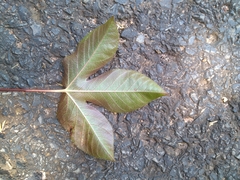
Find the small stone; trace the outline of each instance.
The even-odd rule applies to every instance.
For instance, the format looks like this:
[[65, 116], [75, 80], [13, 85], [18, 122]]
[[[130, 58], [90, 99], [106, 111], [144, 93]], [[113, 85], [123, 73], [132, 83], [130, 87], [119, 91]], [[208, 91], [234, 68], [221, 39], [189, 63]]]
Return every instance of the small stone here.
[[32, 106], [35, 107], [39, 105], [40, 103], [41, 105], [41, 96], [37, 94], [34, 94], [33, 103], [32, 101]]
[[237, 93], [238, 92], [240, 92], [240, 83], [236, 83], [238, 84], [233, 84], [232, 87], [233, 91]]
[[71, 3], [71, 0], [67, 0], [65, 1], [66, 5], [67, 5]]
[[152, 160], [153, 160], [153, 162], [157, 163], [158, 165], [159, 161], [155, 156]]
[[177, 126], [178, 130], [180, 130], [184, 128], [185, 126], [185, 122], [183, 121], [179, 121], [178, 123], [177, 121]]
[[35, 84], [33, 80], [34, 79], [28, 78], [27, 81], [28, 85], [31, 87], [35, 86]]
[[62, 10], [69, 15], [72, 15], [74, 11], [74, 10], [69, 8], [66, 8]]
[[136, 39], [137, 42], [140, 43], [144, 43], [145, 36], [141, 34], [139, 35], [138, 36]]
[[177, 40], [179, 41], [179, 45], [184, 46], [188, 45], [187, 44], [185, 40], [181, 37]]
[[[0, 113], [4, 116], [8, 116], [10, 112], [9, 113], [9, 108], [5, 107], [3, 108], [2, 109], [2, 113]], [[1, 94], [4, 95], [6, 94]]]
[[128, 3], [128, 0], [115, 0], [115, 2], [120, 4], [125, 5]]
[[163, 156], [165, 153], [164, 149], [160, 146], [157, 146], [156, 148], [156, 152], [161, 156]]
[[172, 0], [174, 1], [171, 3], [176, 4], [183, 2], [183, 0]]
[[60, 158], [58, 159], [66, 160], [67, 156], [65, 152], [61, 149], [56, 153], [55, 158]]
[[83, 27], [82, 24], [76, 22], [72, 22], [70, 25], [70, 28], [72, 33], [77, 35], [81, 35], [82, 32], [81, 31]]
[[159, 3], [161, 6], [162, 7], [169, 9], [172, 7], [171, 2], [172, 1], [166, 0], [161, 0]]
[[56, 21], [57, 23], [56, 19], [53, 18], [49, 21], [53, 24], [51, 25], [56, 25]]
[[124, 29], [121, 34], [121, 38], [122, 37], [126, 39], [131, 40], [135, 37], [137, 36], [137, 31], [135, 31], [135, 30], [131, 28], [126, 28], [128, 29]]
[[83, 0], [84, 5], [85, 4], [89, 2], [89, 0]]
[[140, 5], [143, 1], [144, 0], [136, 0], [136, 5]]
[[134, 51], [138, 48], [137, 44], [134, 44], [132, 47], [133, 52]]
[[18, 48], [14, 47], [12, 50], [12, 53], [18, 55], [22, 54], [21, 50]]
[[[163, 46], [158, 46], [155, 50], [157, 51], [157, 53], [160, 53], [161, 52], [161, 53], [166, 53], [168, 50], [167, 50], [167, 47], [164, 44]], [[159, 52], [159, 51], [161, 51]]]
[[195, 36], [191, 36], [189, 40], [188, 41], [188, 45], [192, 45], [193, 44], [195, 40]]
[[135, 160], [132, 166], [134, 170], [141, 172], [144, 168], [145, 164], [144, 166], [145, 162], [144, 158], [141, 157], [137, 159], [139, 160], [136, 161]]
[[208, 90], [210, 91], [207, 91], [207, 93], [210, 97], [214, 97], [214, 92], [212, 90]]
[[63, 36], [61, 36], [59, 42], [68, 44], [68, 40], [67, 37]]
[[10, 79], [8, 74], [6, 73], [5, 72], [5, 71], [0, 70], [0, 78], [5, 81], [8, 82], [9, 82]]
[[56, 55], [60, 55], [60, 54], [62, 50], [62, 49], [61, 45], [57, 43], [53, 43], [52, 47], [50, 51], [54, 54]]
[[240, 81], [240, 75], [239, 73], [237, 77], [238, 81]]
[[186, 53], [190, 55], [194, 55], [196, 52], [196, 50], [191, 48], [186, 48]]
[[225, 97], [222, 97], [222, 101], [225, 103], [229, 100]]
[[170, 172], [169, 174], [173, 177], [176, 177], [177, 175], [177, 170], [173, 168]]
[[159, 64], [158, 63], [156, 69], [159, 74], [163, 73], [163, 67]]
[[52, 149], [58, 149], [59, 148], [58, 145], [57, 145], [54, 143], [50, 142], [49, 144]]
[[59, 22], [58, 25], [59, 27], [67, 32], [68, 32], [68, 29], [66, 24], [64, 23]]
[[211, 171], [210, 177], [209, 175], [210, 180], [218, 180], [217, 175], [216, 173], [212, 172]]
[[23, 6], [21, 6], [18, 8], [18, 12], [21, 20], [24, 21], [28, 22], [30, 15], [29, 11], [28, 10], [28, 9]]
[[239, 161], [240, 159], [240, 154], [239, 154], [235, 156]]
[[43, 124], [43, 117], [41, 116], [38, 117], [39, 124]]
[[192, 101], [196, 103], [198, 100], [197, 94], [195, 93], [191, 93], [190, 96], [192, 100]]
[[59, 34], [61, 30], [58, 28], [53, 28], [51, 31], [54, 36], [55, 34], [55, 36]]
[[10, 47], [14, 44], [16, 40], [14, 36], [8, 33], [10, 32], [6, 31], [1, 31], [1, 26], [0, 29], [0, 34], [1, 32], [0, 39], [0, 47], [4, 49], [5, 50], [9, 50]]
[[32, 33], [33, 31], [33, 36], [40, 35], [41, 35], [42, 30], [41, 26], [37, 24], [33, 24], [32, 26], [31, 24]]
[[198, 124], [202, 124], [205, 120], [209, 118], [209, 109], [208, 108], [204, 108], [206, 109], [202, 110], [201, 114], [194, 120], [194, 123]]
[[206, 39], [206, 43], [211, 44], [215, 43], [218, 39], [218, 36], [214, 33], [210, 34]]
[[205, 52], [215, 54], [217, 52], [216, 48], [210, 45], [211, 44], [207, 44], [203, 46], [203, 49]]
[[233, 55], [238, 58], [240, 58], [240, 50], [235, 50], [237, 51], [233, 51]]

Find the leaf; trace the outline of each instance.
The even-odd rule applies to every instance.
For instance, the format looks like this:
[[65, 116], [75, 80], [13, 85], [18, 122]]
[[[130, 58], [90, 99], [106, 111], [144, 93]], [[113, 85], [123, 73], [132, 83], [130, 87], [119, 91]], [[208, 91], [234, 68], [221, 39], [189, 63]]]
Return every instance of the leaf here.
[[72, 141], [76, 146], [85, 152], [95, 157], [110, 160], [114, 160], [113, 133], [112, 127], [105, 117], [98, 111], [86, 102], [91, 102], [104, 107], [113, 112], [128, 112], [141, 107], [153, 100], [166, 94], [164, 90], [153, 81], [147, 77], [135, 71], [116, 69], [105, 73], [93, 79], [88, 80], [89, 76], [93, 74], [113, 58], [118, 46], [118, 39], [119, 37], [116, 25], [113, 17], [108, 20], [108, 21], [91, 32], [78, 44], [76, 52], [65, 58], [63, 62], [64, 68], [64, 72], [63, 84], [65, 88], [61, 97], [59, 104], [57, 116], [63, 127], [70, 132]]
[[73, 54], [69, 56], [64, 59], [63, 63], [65, 74], [63, 81], [63, 85], [68, 89], [77, 89], [76, 84], [81, 84], [82, 81], [87, 79], [91, 75], [102, 67], [113, 58], [115, 54], [118, 47], [118, 41], [119, 37], [116, 25], [112, 16], [105, 24], [100, 26], [91, 32], [78, 44], [77, 49]]
[[87, 81], [81, 85], [87, 92], [76, 98], [80, 99], [83, 98], [88, 101], [104, 107], [109, 110], [113, 112], [129, 112], [139, 108], [145, 105], [151, 101], [161, 96], [166, 95], [165, 91], [157, 84], [149, 78], [144, 75], [134, 71], [130, 70], [115, 69], [101, 75], [89, 81]]
[[[112, 127], [105, 117], [98, 111], [94, 108], [87, 104], [86, 102], [77, 100], [74, 96], [75, 94], [72, 95], [67, 93], [63, 93], [61, 97], [58, 112], [58, 118], [62, 121], [60, 121], [64, 128], [70, 131], [72, 140], [75, 145], [82, 150], [87, 153], [99, 158], [110, 160], [114, 160], [113, 147], [113, 138]], [[64, 116], [67, 119], [63, 119]]]

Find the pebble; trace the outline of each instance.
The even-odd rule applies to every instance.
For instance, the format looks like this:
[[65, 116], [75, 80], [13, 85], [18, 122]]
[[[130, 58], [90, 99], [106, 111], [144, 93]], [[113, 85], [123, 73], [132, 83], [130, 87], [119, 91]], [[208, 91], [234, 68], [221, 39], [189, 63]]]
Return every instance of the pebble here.
[[137, 36], [136, 41], [139, 43], [144, 43], [145, 36], [141, 34]]
[[53, 36], [57, 36], [61, 31], [60, 28], [52, 28], [52, 30], [51, 31]]
[[59, 22], [58, 25], [60, 28], [67, 32], [69, 32], [67, 25], [65, 23]]
[[55, 158], [59, 158], [66, 161], [67, 160], [67, 156], [65, 152], [65, 150], [64, 152], [61, 148], [60, 151], [59, 149], [55, 156]]
[[193, 45], [193, 44], [195, 40], [195, 36], [191, 36], [188, 41], [188, 45]]
[[198, 102], [198, 98], [196, 93], [190, 93], [190, 96], [193, 102], [197, 103]]
[[163, 72], [163, 67], [159, 64], [157, 64], [156, 69], [159, 74], [162, 74]]
[[121, 5], [125, 5], [128, 4], [129, 1], [127, 0], [115, 0], [115, 2], [121, 4]]
[[34, 25], [31, 25], [32, 33], [33, 31], [33, 36], [40, 35], [41, 35], [42, 30], [41, 25], [36, 24], [32, 24]]
[[186, 51], [187, 54], [192, 55], [192, 56], [196, 54], [197, 50], [196, 52], [196, 49], [191, 48], [187, 47], [185, 51]]
[[82, 24], [75, 22], [71, 22], [70, 24], [70, 28], [72, 33], [77, 35], [81, 35], [83, 26], [82, 25]]
[[136, 5], [140, 5], [143, 1], [144, 0], [136, 0]]
[[160, 2], [159, 0], [159, 5], [160, 3], [161, 7], [169, 9], [172, 7], [171, 2], [172, 1], [166, 0], [161, 0]]
[[173, 0], [172, 4], [177, 4], [183, 2], [185, 0]]
[[238, 82], [240, 82], [240, 74], [238, 74], [237, 79]]
[[22, 53], [22, 51], [18, 48], [14, 47], [13, 49], [12, 47], [12, 53], [16, 55], [21, 55]]
[[13, 35], [8, 32], [10, 31], [5, 31], [5, 30], [1, 28], [1, 25], [0, 28], [0, 34], [1, 32], [0, 41], [0, 46], [3, 50], [8, 51], [10, 48], [11, 50], [11, 48], [16, 41], [16, 39]]
[[237, 84], [233, 84], [232, 87], [233, 91], [236, 93], [240, 93], [240, 83], [235, 83]]
[[127, 39], [127, 40], [131, 40], [135, 37], [136, 37], [138, 33], [136, 33], [138, 32], [131, 28], [127, 28], [123, 30], [121, 34], [121, 37]]
[[21, 20], [24, 21], [28, 22], [29, 20], [30, 14], [29, 10], [25, 7], [23, 6], [19, 6], [18, 8], [18, 12]]
[[9, 76], [5, 71], [1, 70], [0, 71], [0, 77], [3, 81], [8, 82], [9, 82], [10, 77]]

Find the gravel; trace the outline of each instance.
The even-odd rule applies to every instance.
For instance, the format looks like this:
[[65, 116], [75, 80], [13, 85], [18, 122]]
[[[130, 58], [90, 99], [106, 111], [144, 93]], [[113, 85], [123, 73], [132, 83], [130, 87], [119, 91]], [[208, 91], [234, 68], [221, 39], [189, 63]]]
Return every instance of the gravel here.
[[0, 86], [6, 88], [45, 88], [50, 89], [61, 88], [63, 68], [61, 63], [64, 57], [72, 53], [76, 48], [77, 43], [91, 30], [106, 21], [110, 17], [114, 15], [118, 25], [121, 38], [116, 57], [98, 73], [114, 68], [133, 69], [146, 75], [163, 87], [170, 95], [156, 100], [139, 110], [126, 114], [113, 114], [103, 109], [99, 108], [113, 126], [115, 138], [115, 163], [96, 159], [85, 154], [74, 146], [69, 139], [69, 133], [64, 130], [57, 120], [56, 115], [59, 94], [49, 93], [45, 94], [35, 93], [0, 93], [0, 123], [5, 122], [5, 127], [0, 133], [0, 179], [27, 179], [31, 180], [46, 179], [166, 179], [208, 179], [212, 180], [225, 179], [237, 180], [240, 176], [240, 75], [240, 2], [236, 0], [189, 1], [185, 0], [162, 1], [125, 0], [103, 1], [99, 0], [67, 1], [56, 0], [46, 1], [9, 1], [0, 1]]

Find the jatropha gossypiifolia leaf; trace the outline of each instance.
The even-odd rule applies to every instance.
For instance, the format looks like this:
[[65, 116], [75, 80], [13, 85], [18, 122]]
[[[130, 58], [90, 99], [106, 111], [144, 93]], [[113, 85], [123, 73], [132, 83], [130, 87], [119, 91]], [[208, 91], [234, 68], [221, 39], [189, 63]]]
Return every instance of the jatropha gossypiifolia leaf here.
[[111, 125], [105, 117], [96, 109], [88, 104], [87, 102], [91, 102], [97, 105], [104, 107], [112, 112], [127, 112], [132, 111], [145, 105], [151, 101], [166, 94], [166, 92], [157, 84], [149, 78], [137, 72], [130, 70], [117, 69], [111, 70], [95, 78], [88, 80], [89, 77], [111, 60], [114, 56], [118, 47], [119, 35], [113, 16], [104, 24], [98, 27], [87, 35], [83, 39], [78, 45], [76, 51], [72, 54], [68, 56], [63, 60], [64, 72], [63, 84], [65, 88], [62, 92], [61, 98], [59, 103], [57, 116], [59, 121], [66, 130], [70, 131], [72, 141], [75, 145], [86, 153], [95, 157], [107, 160], [114, 160], [114, 137]]

